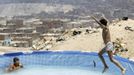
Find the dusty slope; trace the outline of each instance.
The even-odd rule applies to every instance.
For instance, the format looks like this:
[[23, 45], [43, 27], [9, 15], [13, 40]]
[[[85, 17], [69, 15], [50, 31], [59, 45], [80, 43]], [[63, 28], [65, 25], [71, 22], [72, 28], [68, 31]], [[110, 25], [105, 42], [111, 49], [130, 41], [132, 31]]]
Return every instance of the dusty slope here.
[[[63, 42], [57, 44], [51, 49], [58, 50], [74, 50], [89, 51], [98, 51], [104, 46], [103, 41], [101, 35], [101, 29], [96, 30], [100, 32], [90, 34], [86, 34], [86, 36], [84, 33], [80, 35], [72, 37], [69, 39]], [[134, 31], [133, 32], [128, 30], [125, 30], [125, 27], [128, 26], [132, 27], [134, 29], [134, 20], [129, 20], [127, 21], [121, 21], [116, 24], [111, 24], [110, 27], [111, 34], [112, 40], [113, 41], [117, 38], [123, 38], [123, 41], [127, 43], [127, 47], [129, 51], [126, 53], [121, 54], [125, 57], [134, 57], [134, 48], [133, 50], [134, 44]], [[85, 32], [84, 30], [83, 32]]]
[[29, 51], [30, 49], [29, 48], [19, 47], [10, 47], [0, 46], [0, 53], [3, 53], [8, 52], [6, 53], [11, 52], [17, 52], [24, 51], [22, 52], [26, 51]]
[[[81, 35], [73, 36], [72, 38], [72, 36], [67, 39], [65, 39], [67, 40], [62, 42], [56, 43], [55, 43], [53, 47], [52, 46], [51, 50], [73, 50], [88, 51], [94, 51], [98, 52], [100, 49], [104, 47], [104, 46], [101, 34], [101, 29], [94, 30], [93, 28], [93, 31], [99, 31], [96, 33], [85, 34], [85, 29], [83, 30], [82, 28], [83, 33]], [[127, 47], [129, 51], [125, 53], [122, 54], [123, 57], [130, 57], [134, 59], [134, 48], [133, 50], [134, 44], [134, 30], [133, 32], [128, 30], [125, 30], [125, 27], [128, 26], [132, 27], [133, 30], [134, 28], [134, 20], [129, 20], [127, 21], [121, 21], [118, 23], [114, 25], [115, 24], [111, 24], [110, 26], [111, 36], [113, 41], [117, 38], [123, 38], [123, 41], [127, 43]], [[30, 49], [26, 48], [22, 48], [8, 47], [0, 47], [0, 52], [8, 52], [21, 51], [24, 50], [22, 51], [27, 51]], [[71, 35], [66, 35], [67, 37]]]

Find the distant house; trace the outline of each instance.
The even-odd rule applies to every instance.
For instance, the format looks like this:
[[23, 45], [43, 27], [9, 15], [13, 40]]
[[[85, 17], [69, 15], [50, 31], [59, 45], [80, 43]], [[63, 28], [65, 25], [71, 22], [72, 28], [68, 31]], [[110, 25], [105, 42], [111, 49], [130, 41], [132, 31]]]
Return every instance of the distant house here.
[[32, 33], [34, 30], [34, 28], [30, 27], [32, 28], [28, 27], [30, 28], [26, 27], [22, 27], [24, 28], [20, 28], [16, 29], [16, 32], [19, 33], [23, 32], [24, 33]]
[[37, 26], [36, 28], [36, 32], [43, 34], [43, 33], [47, 33], [49, 29], [50, 28], [48, 28], [44, 26]]
[[14, 28], [15, 29], [23, 26], [23, 20], [7, 20], [6, 22], [6, 26], [12, 28]]
[[9, 28], [5, 27], [7, 28], [0, 28], [0, 33], [11, 33], [15, 31], [14, 29]]
[[10, 45], [12, 40], [9, 33], [0, 33], [0, 37], [1, 45], [4, 46], [9, 46]]
[[16, 47], [29, 47], [29, 42], [27, 41], [13, 41], [11, 44], [11, 46]]
[[58, 20], [40, 20], [43, 22], [42, 25], [40, 25], [36, 26], [36, 31], [43, 34], [46, 33], [52, 29], [63, 28], [65, 24], [64, 21]]
[[47, 21], [43, 21], [43, 26], [44, 24], [45, 28], [50, 28], [48, 29], [53, 28], [58, 28], [63, 26], [64, 24], [64, 22], [59, 20], [55, 20], [49, 21], [45, 20]]
[[6, 21], [6, 25], [23, 25], [23, 20], [14, 19], [12, 20], [8, 20]]
[[24, 25], [29, 25], [36, 26], [44, 24], [43, 23], [40, 19], [36, 19], [32, 18], [33, 19], [29, 19], [25, 21], [24, 20]]
[[32, 41], [38, 38], [40, 34], [38, 33], [13, 33], [12, 32], [11, 37], [13, 41], [12, 42], [12, 46], [21, 47], [31, 47], [32, 45]]

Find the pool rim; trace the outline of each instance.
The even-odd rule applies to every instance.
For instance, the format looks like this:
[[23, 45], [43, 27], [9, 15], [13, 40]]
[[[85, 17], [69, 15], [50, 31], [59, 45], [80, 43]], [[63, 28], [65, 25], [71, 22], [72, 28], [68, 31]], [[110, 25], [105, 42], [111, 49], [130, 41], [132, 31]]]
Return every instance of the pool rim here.
[[[0, 57], [11, 57], [15, 56], [26, 55], [39, 54], [49, 53], [52, 54], [56, 53], [63, 54], [76, 54], [87, 55], [98, 56], [98, 53], [96, 52], [89, 52], [85, 51], [87, 52], [81, 51], [28, 51], [24, 52], [16, 52], [2, 53], [1, 52]], [[119, 61], [121, 61], [129, 63], [134, 64], [134, 60], [133, 59], [129, 59], [118, 56], [113, 56]], [[108, 55], [106, 54], [102, 55], [105, 57], [108, 57]]]

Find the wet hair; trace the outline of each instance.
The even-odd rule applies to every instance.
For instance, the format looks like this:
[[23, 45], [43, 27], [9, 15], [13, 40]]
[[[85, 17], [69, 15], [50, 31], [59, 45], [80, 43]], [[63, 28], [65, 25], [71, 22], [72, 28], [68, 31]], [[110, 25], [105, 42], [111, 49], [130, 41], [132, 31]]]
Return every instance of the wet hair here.
[[13, 62], [19, 61], [19, 58], [15, 57], [13, 58]]
[[99, 20], [101, 24], [102, 24], [106, 26], [107, 26], [107, 20], [103, 18]]

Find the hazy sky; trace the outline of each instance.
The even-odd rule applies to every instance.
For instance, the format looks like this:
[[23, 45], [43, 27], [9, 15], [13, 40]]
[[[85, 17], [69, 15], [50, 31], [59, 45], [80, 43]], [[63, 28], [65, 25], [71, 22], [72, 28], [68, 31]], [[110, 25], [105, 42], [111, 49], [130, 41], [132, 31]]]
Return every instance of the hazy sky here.
[[[64, 2], [62, 1], [66, 2], [70, 2], [71, 1], [72, 3], [73, 0], [0, 0], [0, 4], [15, 3], [43, 3], [43, 2], [47, 3], [45, 2], [49, 3], [57, 1], [58, 2]], [[84, 1], [82, 0], [74, 0], [76, 1]], [[90, 1], [92, 0], [88, 0]]]
[[35, 3], [48, 2], [52, 0], [0, 0], [1, 5], [2, 4], [11, 3]]

